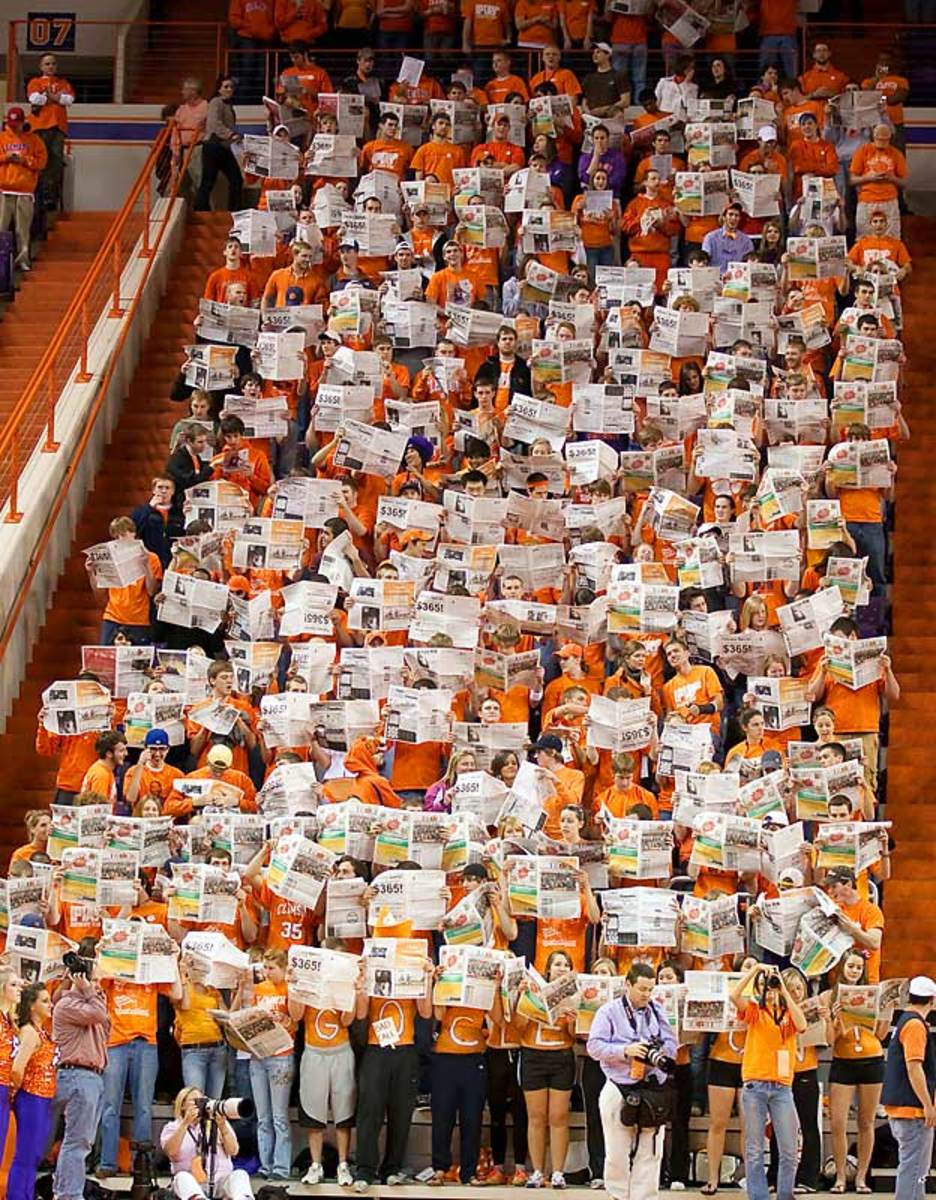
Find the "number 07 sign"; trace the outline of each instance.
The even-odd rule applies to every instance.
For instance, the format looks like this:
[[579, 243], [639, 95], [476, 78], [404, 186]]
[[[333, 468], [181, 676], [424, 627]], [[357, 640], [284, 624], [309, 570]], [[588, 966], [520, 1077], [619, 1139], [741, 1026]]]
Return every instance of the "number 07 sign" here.
[[26, 52], [75, 52], [76, 14], [72, 12], [29, 12], [27, 15]]

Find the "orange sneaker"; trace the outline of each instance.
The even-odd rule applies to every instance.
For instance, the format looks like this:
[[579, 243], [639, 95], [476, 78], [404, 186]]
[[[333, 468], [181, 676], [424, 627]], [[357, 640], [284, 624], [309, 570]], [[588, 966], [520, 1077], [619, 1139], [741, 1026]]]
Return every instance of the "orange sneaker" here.
[[503, 1170], [499, 1167], [495, 1166], [482, 1178], [478, 1180], [485, 1186], [505, 1186], [513, 1180], [509, 1181]]
[[458, 1184], [461, 1182], [460, 1177], [460, 1168], [454, 1165], [445, 1172], [444, 1179], [444, 1184]]
[[509, 1182], [510, 1186], [525, 1187], [529, 1179], [529, 1175], [524, 1166], [517, 1166]]

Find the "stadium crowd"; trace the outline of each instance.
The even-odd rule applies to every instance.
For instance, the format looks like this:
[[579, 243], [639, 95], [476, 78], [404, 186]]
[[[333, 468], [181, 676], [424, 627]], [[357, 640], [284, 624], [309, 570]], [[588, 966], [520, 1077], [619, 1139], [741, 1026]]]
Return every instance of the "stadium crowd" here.
[[[202, 1195], [206, 1097], [250, 1097], [257, 1117], [218, 1118], [217, 1172], [230, 1198], [251, 1194], [249, 1174], [355, 1186], [404, 1181], [412, 1113], [431, 1098], [431, 1182], [564, 1188], [571, 1109], [584, 1109], [590, 1184], [627, 1198], [631, 1168], [605, 1162], [606, 1079], [674, 1081], [665, 1146], [652, 1130], [634, 1196], [745, 1177], [749, 1195], [868, 1191], [891, 1016], [908, 1003], [906, 981], [882, 979], [882, 910], [894, 832], [882, 818], [887, 709], [901, 694], [887, 650], [891, 505], [899, 442], [911, 434], [902, 408], [901, 286], [912, 266], [901, 232], [905, 82], [885, 59], [852, 83], [820, 43], [797, 76], [795, 25], [760, 5], [761, 78], [745, 89], [732, 76], [733, 32], [677, 3], [615, 5], [604, 41], [591, 3], [489, 0], [426, 4], [421, 15], [426, 62], [407, 53], [385, 97], [369, 48], [337, 88], [313, 58], [330, 20], [312, 3], [233, 5], [232, 24], [245, 45], [289, 45], [264, 136], [238, 129], [237, 79], [220, 79], [209, 101], [189, 79], [174, 113], [178, 171], [199, 146], [196, 208], [210, 208], [226, 176], [233, 227], [205, 293], [172, 400], [185, 408], [152, 489], [88, 551], [89, 584], [102, 594], [102, 631], [75, 678], [49, 681], [35, 752], [58, 757], [57, 790], [10, 861], [0, 1064], [19, 1122], [8, 1196], [29, 1197], [59, 1111], [66, 1115], [54, 1197], [77, 1200], [98, 1133], [97, 1178], [118, 1173], [123, 1098], [129, 1086], [134, 1143], [150, 1142], [154, 1094], [179, 1094], [161, 1138], [182, 1197]], [[373, 28], [384, 53], [413, 42], [415, 9], [338, 2], [332, 30]], [[625, 1067], [603, 1056], [595, 1012], [620, 996], [648, 1025]], [[726, 1135], [736, 1103], [747, 1118], [746, 1165], [724, 1169]], [[663, 24], [668, 74], [646, 87], [647, 26]], [[762, 1083], [790, 1099], [771, 1113], [775, 1145], [768, 1170], [758, 1091]], [[895, 1134], [935, 1110], [883, 1095]], [[460, 30], [465, 65], [439, 78], [430, 52], [455, 45]], [[533, 77], [517, 76], [507, 43], [542, 52]], [[690, 1155], [690, 1118], [706, 1111], [705, 1156]], [[767, 1011], [796, 1052], [776, 1049], [756, 1016]], [[589, 49], [590, 73], [565, 68], [563, 49]], [[295, 1102], [309, 1157], [295, 1168]], [[826, 1111], [832, 1136], [825, 1165], [818, 1130]], [[912, 1033], [902, 1042], [909, 1063], [925, 1057]], [[855, 1105], [857, 1154], [849, 1169], [849, 1122]]]

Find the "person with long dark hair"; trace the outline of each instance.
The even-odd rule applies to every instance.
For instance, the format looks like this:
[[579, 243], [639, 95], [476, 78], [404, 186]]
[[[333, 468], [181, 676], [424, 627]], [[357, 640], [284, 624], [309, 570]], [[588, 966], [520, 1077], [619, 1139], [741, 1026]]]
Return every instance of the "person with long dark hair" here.
[[53, 1102], [56, 1090], [55, 1045], [47, 1030], [51, 1014], [51, 999], [45, 983], [33, 983], [24, 988], [20, 996], [17, 1013], [18, 1033], [18, 1048], [11, 1067], [11, 1085], [14, 1096], [12, 1105], [17, 1129], [15, 1154], [8, 1176], [7, 1200], [34, 1200], [37, 1171], [52, 1131]]
[[243, 135], [236, 131], [236, 113], [232, 102], [236, 85], [233, 78], [220, 76], [212, 97], [209, 102], [202, 148], [202, 175], [194, 205], [195, 211], [210, 211], [212, 191], [219, 173], [225, 176], [229, 185], [229, 211], [238, 211], [242, 206], [243, 180], [241, 170], [232, 150], [232, 146], [241, 140]]

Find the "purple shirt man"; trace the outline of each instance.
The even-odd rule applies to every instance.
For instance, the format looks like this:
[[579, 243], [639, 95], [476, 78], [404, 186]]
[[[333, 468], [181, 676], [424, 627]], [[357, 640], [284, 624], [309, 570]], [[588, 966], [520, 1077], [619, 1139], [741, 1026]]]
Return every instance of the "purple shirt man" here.
[[578, 169], [579, 178], [583, 185], [590, 183], [595, 172], [600, 168], [607, 171], [609, 180], [608, 187], [616, 196], [621, 197], [627, 174], [627, 159], [621, 151], [610, 149], [610, 133], [604, 125], [596, 125], [592, 131], [593, 150], [580, 154]]

